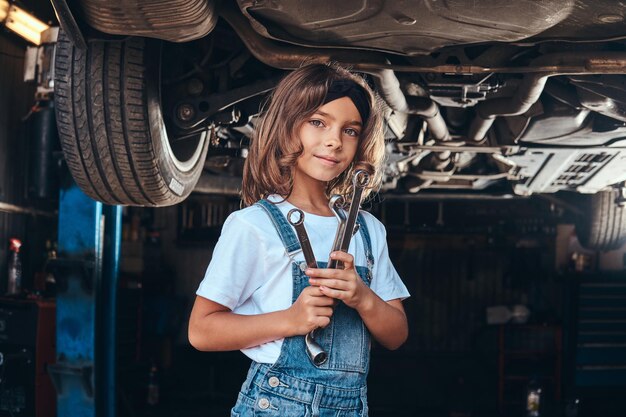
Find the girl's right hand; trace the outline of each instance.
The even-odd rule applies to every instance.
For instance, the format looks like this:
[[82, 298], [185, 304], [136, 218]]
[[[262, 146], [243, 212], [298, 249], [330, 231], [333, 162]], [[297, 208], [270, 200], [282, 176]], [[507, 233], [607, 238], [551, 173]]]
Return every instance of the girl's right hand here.
[[315, 286], [307, 286], [301, 293], [297, 299], [289, 309], [291, 326], [294, 335], [305, 335], [317, 328], [324, 328], [330, 323], [330, 319], [333, 313], [333, 307], [334, 300], [322, 294], [319, 287]]

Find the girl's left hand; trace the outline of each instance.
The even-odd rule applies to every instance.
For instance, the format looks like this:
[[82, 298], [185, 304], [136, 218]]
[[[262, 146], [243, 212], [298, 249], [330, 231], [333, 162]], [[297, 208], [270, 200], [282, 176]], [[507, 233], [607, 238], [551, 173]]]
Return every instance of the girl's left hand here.
[[314, 269], [310, 268], [305, 271], [305, 274], [310, 277], [309, 283], [314, 286], [319, 286], [322, 293], [329, 297], [343, 301], [349, 307], [359, 310], [366, 302], [371, 292], [359, 276], [354, 265], [354, 258], [351, 254], [340, 251], [331, 252], [331, 258], [343, 262], [345, 268], [341, 269]]

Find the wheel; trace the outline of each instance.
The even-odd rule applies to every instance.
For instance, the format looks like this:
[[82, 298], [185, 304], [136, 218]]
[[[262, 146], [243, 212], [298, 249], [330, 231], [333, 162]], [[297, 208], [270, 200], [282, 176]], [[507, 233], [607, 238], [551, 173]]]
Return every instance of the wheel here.
[[110, 205], [165, 206], [177, 203], [185, 199], [193, 189], [202, 171], [209, 140], [206, 132], [174, 137], [168, 130], [161, 106], [161, 42], [142, 38], [127, 38], [121, 41], [89, 42], [86, 51], [74, 47], [62, 30], [59, 35], [55, 57], [55, 103], [58, 130], [66, 162], [75, 181], [84, 192], [94, 199]]
[[598, 250], [611, 250], [620, 248], [626, 241], [626, 208], [618, 206], [615, 202], [617, 195], [617, 190], [601, 192], [592, 195], [586, 196], [584, 207], [585, 216], [580, 218], [576, 226], [577, 235], [580, 242], [586, 248]]

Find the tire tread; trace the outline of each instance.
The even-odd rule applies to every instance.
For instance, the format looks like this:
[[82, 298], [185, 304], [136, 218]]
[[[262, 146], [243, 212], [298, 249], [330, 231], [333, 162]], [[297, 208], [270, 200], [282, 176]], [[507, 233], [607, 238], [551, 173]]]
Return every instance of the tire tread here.
[[603, 250], [603, 251], [616, 249], [621, 247], [626, 241], [626, 208], [618, 206], [615, 202], [616, 194], [616, 190], [610, 190], [597, 193], [588, 197], [586, 214], [585, 218], [581, 219], [577, 225], [577, 234], [582, 245], [590, 249]]
[[[117, 42], [91, 42], [86, 52], [74, 47], [64, 33], [60, 31], [55, 58], [55, 92], [57, 123], [62, 147], [68, 167], [77, 185], [91, 198], [109, 204], [148, 206], [163, 206], [177, 203], [187, 196], [200, 175], [202, 164], [198, 163], [190, 179], [191, 187], [186, 187], [186, 194], [180, 197], [170, 190], [159, 161], [161, 149], [156, 146], [151, 134], [146, 87], [146, 40], [141, 38], [131, 38]], [[201, 157], [206, 154], [206, 145]]]

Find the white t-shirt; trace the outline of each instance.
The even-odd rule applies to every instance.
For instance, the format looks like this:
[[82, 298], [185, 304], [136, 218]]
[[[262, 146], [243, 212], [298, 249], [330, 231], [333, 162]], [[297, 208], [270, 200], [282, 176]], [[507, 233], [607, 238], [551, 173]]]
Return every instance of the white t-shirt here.
[[[303, 262], [304, 257], [301, 251], [294, 253], [293, 259], [287, 256], [284, 246], [270, 218], [263, 208], [254, 205], [232, 213], [226, 220], [204, 278], [195, 294], [227, 307], [237, 314], [248, 315], [267, 313], [287, 309], [292, 303], [292, 262]], [[372, 253], [374, 260], [371, 288], [384, 301], [407, 298], [409, 294], [389, 258], [385, 227], [371, 214], [363, 212], [372, 243]], [[305, 213], [304, 223], [317, 261], [328, 261], [338, 222], [336, 218]], [[256, 362], [273, 364], [279, 357], [283, 339], [280, 339], [241, 351]], [[352, 238], [348, 252], [353, 255], [357, 266], [367, 265], [361, 232], [357, 232]], [[285, 216], [294, 206], [285, 201], [276, 205]], [[270, 200], [276, 202], [281, 198], [271, 195]]]

